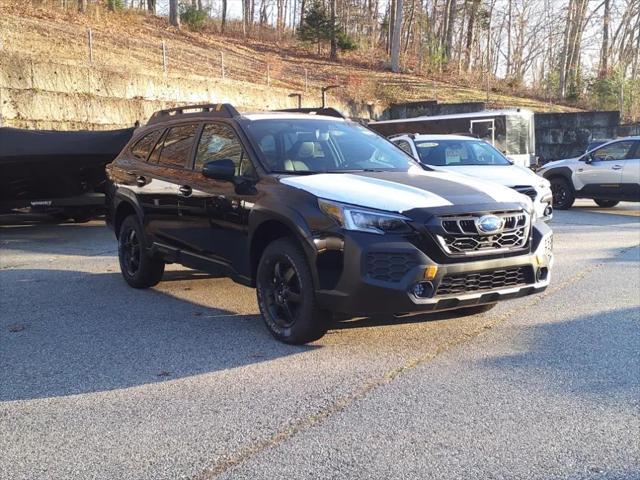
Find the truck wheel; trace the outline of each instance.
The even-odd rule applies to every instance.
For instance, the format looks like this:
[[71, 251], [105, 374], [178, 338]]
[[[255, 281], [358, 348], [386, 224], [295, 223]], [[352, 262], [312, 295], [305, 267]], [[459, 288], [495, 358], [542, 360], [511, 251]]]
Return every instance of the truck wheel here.
[[157, 258], [152, 257], [148, 252], [143, 229], [135, 215], [130, 215], [123, 221], [118, 238], [118, 248], [119, 262], [122, 274], [127, 283], [134, 288], [148, 288], [157, 285], [161, 280], [164, 270], [165, 265], [163, 261]]
[[565, 210], [571, 208], [575, 200], [574, 192], [572, 186], [565, 178], [559, 177], [555, 177], [550, 180], [553, 197], [553, 207], [560, 210]]
[[595, 203], [599, 206], [603, 208], [610, 208], [615, 206], [620, 202], [618, 201], [608, 200], [594, 199]]
[[256, 287], [258, 304], [267, 327], [273, 336], [283, 342], [293, 344], [304, 344], [321, 338], [327, 332], [331, 317], [330, 313], [319, 308], [316, 303], [315, 292], [311, 272], [303, 251], [291, 238], [281, 238], [268, 245], [261, 258], [257, 269]]

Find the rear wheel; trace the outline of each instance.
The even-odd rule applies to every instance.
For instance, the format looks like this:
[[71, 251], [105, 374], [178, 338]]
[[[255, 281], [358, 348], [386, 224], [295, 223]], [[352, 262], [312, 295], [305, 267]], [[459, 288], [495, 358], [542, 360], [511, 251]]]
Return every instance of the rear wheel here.
[[148, 288], [157, 285], [161, 280], [164, 270], [165, 265], [162, 260], [151, 256], [148, 251], [143, 229], [135, 215], [130, 215], [122, 223], [118, 239], [118, 250], [120, 267], [123, 276], [129, 285], [135, 288]]
[[303, 251], [291, 238], [281, 238], [267, 246], [260, 260], [257, 273], [256, 286], [258, 304], [267, 327], [274, 337], [283, 342], [294, 344], [304, 344], [318, 339], [326, 333], [331, 319], [330, 313], [319, 308], [316, 303], [314, 287], [310, 269]]
[[553, 197], [553, 207], [560, 210], [565, 210], [571, 208], [575, 200], [574, 192], [571, 184], [565, 178], [559, 177], [555, 177], [550, 180]]
[[620, 201], [595, 199], [594, 202], [599, 206], [603, 208], [610, 208], [616, 206], [619, 202]]

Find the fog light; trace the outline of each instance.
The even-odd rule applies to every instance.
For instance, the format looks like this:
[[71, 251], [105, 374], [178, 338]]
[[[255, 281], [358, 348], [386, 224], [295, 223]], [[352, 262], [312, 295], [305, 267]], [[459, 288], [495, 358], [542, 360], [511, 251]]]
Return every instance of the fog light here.
[[547, 267], [541, 267], [543, 268], [538, 268], [536, 272], [536, 278], [538, 282], [546, 280], [549, 270]]
[[433, 296], [434, 288], [432, 282], [421, 282], [413, 286], [412, 292], [416, 297], [421, 298], [427, 298]]
[[437, 273], [438, 269], [437, 265], [431, 265], [427, 266], [424, 272], [424, 279], [427, 280], [433, 280], [435, 277]]

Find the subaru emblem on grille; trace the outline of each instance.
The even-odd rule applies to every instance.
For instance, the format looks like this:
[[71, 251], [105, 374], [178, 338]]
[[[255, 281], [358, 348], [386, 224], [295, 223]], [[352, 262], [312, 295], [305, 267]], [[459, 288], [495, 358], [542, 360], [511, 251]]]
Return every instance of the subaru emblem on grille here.
[[501, 231], [503, 227], [503, 221], [500, 217], [493, 215], [485, 215], [475, 220], [476, 226], [479, 233], [484, 234], [492, 234], [497, 233]]

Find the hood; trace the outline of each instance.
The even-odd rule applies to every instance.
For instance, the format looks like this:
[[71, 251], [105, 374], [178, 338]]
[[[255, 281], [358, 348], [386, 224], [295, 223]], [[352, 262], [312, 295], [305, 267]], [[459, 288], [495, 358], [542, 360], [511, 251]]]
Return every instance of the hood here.
[[490, 182], [479, 181], [466, 176], [434, 171], [430, 172], [415, 168], [408, 172], [385, 172], [333, 173], [283, 177], [280, 182], [289, 186], [307, 191], [317, 197], [344, 203], [382, 210], [402, 213], [413, 209], [432, 208], [466, 205], [478, 206], [499, 203], [517, 203], [525, 206], [530, 204], [530, 199], [509, 188]]
[[539, 170], [544, 169], [559, 167], [564, 166], [570, 166], [580, 162], [579, 157], [575, 157], [577, 158], [572, 158], [554, 161], [548, 162], [541, 166]]
[[537, 186], [541, 183], [540, 177], [530, 170], [516, 165], [473, 165], [471, 166], [439, 167], [433, 167], [434, 169], [466, 175], [481, 180], [485, 180], [495, 182], [508, 187], [528, 185]]

